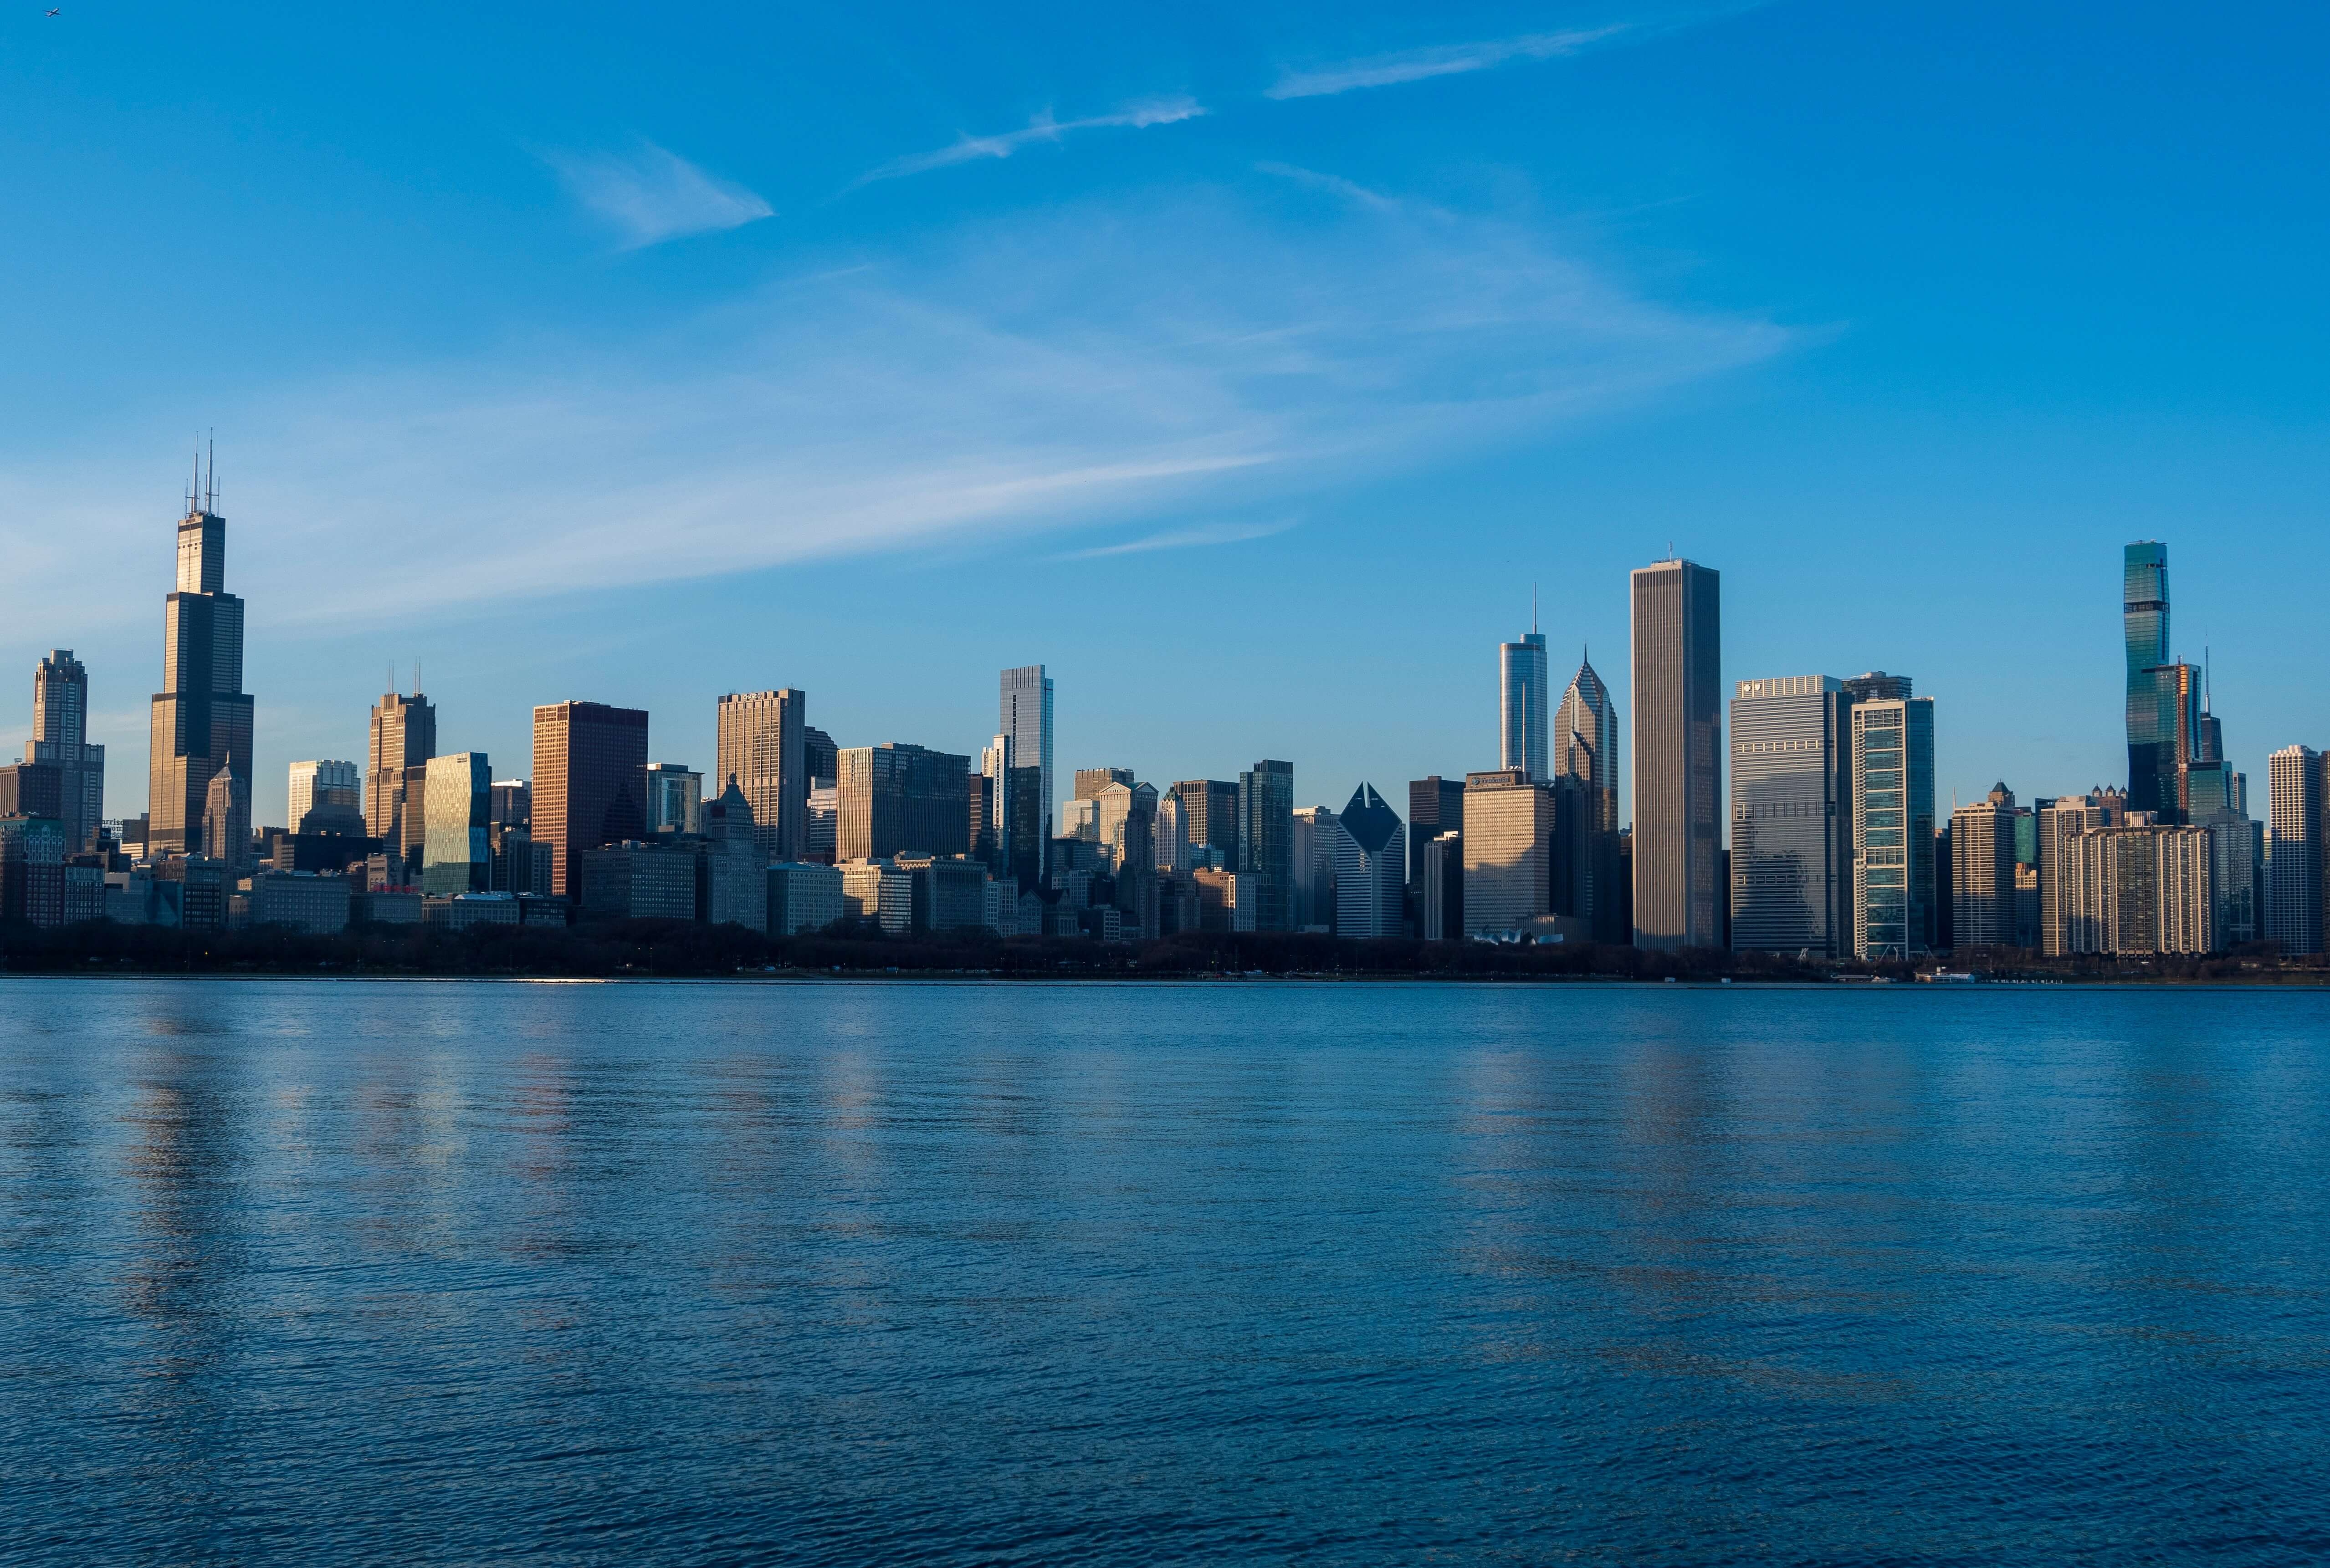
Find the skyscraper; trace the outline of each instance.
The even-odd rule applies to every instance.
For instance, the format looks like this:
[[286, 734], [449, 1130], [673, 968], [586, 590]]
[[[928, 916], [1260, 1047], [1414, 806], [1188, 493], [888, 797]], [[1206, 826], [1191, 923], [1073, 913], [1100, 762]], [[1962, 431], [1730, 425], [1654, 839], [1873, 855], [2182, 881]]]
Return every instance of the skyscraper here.
[[1223, 780], [1185, 779], [1173, 786], [1180, 800], [1185, 838], [1192, 852], [1192, 864], [1209, 858], [1208, 850], [1219, 853], [1219, 866], [1234, 871], [1241, 865], [1237, 783]]
[[1719, 572], [1687, 561], [1670, 559], [1632, 572], [1634, 748], [1633, 904], [1634, 940], [1638, 946], [1664, 949], [1716, 947], [1721, 940], [1724, 890], [1719, 880], [1721, 771], [1719, 729], [1720, 616]]
[[2303, 745], [2293, 745], [2273, 752], [2269, 759], [2268, 882], [2266, 936], [2278, 944], [2283, 954], [2314, 954], [2324, 949], [2325, 812], [2330, 802], [2325, 792], [2325, 755]]
[[2164, 777], [2156, 692], [2150, 672], [2170, 660], [2169, 582], [2164, 543], [2148, 541], [2127, 543], [2124, 549], [2123, 608], [2126, 689], [2126, 725], [2129, 760], [2129, 808], [2137, 812], [2162, 809]]
[[432, 757], [425, 765], [423, 847], [421, 886], [425, 895], [446, 896], [491, 890], [493, 880], [489, 832], [492, 783], [487, 753], [474, 751]]
[[60, 817], [68, 855], [94, 845], [103, 819], [104, 747], [87, 741], [88, 681], [86, 669], [69, 649], [54, 649], [36, 666], [33, 707], [33, 732], [24, 760], [28, 766], [54, 766], [59, 771]]
[[799, 862], [807, 850], [807, 803], [810, 778], [805, 721], [806, 694], [796, 688], [724, 695], [718, 701], [715, 764], [710, 792], [716, 798], [733, 777], [751, 808], [756, 841], [769, 859]]
[[1524, 768], [1468, 773], [1463, 832], [1462, 838], [1462, 934], [1466, 937], [1523, 930], [1551, 912], [1554, 842], [1558, 827], [1557, 796], [1552, 787], [1529, 780]]
[[1548, 656], [1545, 636], [1534, 628], [1516, 641], [1500, 644], [1501, 768], [1522, 768], [1533, 783], [1549, 779], [1548, 684]]
[[1238, 868], [1255, 878], [1256, 930], [1290, 930], [1294, 874], [1293, 853], [1293, 768], [1290, 762], [1264, 759], [1239, 775], [1236, 803], [1240, 862]]
[[344, 760], [309, 760], [293, 762], [289, 767], [287, 824], [292, 832], [298, 833], [308, 812], [317, 807], [328, 806], [361, 811], [363, 794], [363, 771], [355, 762]]
[[1406, 861], [1406, 827], [1373, 787], [1361, 783], [1340, 815], [1341, 833], [1336, 842], [1336, 933], [1343, 938], [1394, 938], [1402, 935]]
[[1852, 865], [1850, 697], [1835, 676], [1806, 675], [1738, 682], [1730, 712], [1730, 892], [1734, 949], [1840, 956], [1852, 953]]
[[1048, 881], [1050, 847], [1054, 831], [1054, 684], [1041, 664], [1002, 670], [999, 681], [999, 731], [1011, 738], [1011, 766], [1005, 819], [1009, 822], [1008, 866], [1024, 892]]
[[582, 855], [601, 845], [640, 837], [645, 830], [649, 713], [589, 702], [569, 701], [534, 709], [534, 776], [531, 788], [532, 837], [552, 848], [551, 888], [554, 895], [579, 901], [582, 890]]
[[436, 753], [436, 716], [432, 704], [417, 691], [410, 696], [388, 692], [372, 710], [368, 744], [365, 815], [367, 835], [382, 839], [382, 851], [393, 865], [390, 880], [400, 884], [418, 876], [426, 833], [425, 795], [427, 761]]
[[2021, 819], [2030, 815], [2016, 807], [2013, 793], [2001, 780], [1984, 800], [1956, 808], [1950, 823], [1952, 946], [1956, 950], [2018, 946], [2016, 910], [2017, 829]]
[[[1425, 846], [1443, 833], [1463, 832], [1463, 784], [1462, 779], [1445, 779], [1436, 775], [1410, 782], [1408, 789], [1408, 879], [1412, 887], [1422, 888], [1424, 873], [1423, 860]], [[1411, 918], [1421, 920], [1421, 911], [1411, 909]]]
[[1852, 709], [1852, 799], [1854, 848], [1852, 955], [1864, 959], [1908, 959], [1930, 949], [1935, 940], [1936, 855], [1933, 790], [1934, 708], [1930, 697], [1858, 703]]
[[204, 840], [204, 816], [212, 777], [232, 767], [247, 783], [252, 763], [253, 702], [242, 690], [243, 601], [224, 590], [225, 523], [214, 511], [214, 480], [204, 481], [198, 468], [186, 515], [176, 526], [176, 587], [166, 599], [164, 689], [152, 698], [147, 840], [150, 853], [198, 853]]
[[1586, 811], [1584, 828], [1589, 902], [1587, 911], [1596, 942], [1623, 943], [1629, 940], [1618, 840], [1620, 819], [1618, 723], [1615, 705], [1601, 677], [1582, 655], [1581, 666], [1565, 692], [1552, 724], [1554, 778], [1573, 780], [1582, 792]]
[[894, 742], [869, 747], [840, 749], [838, 754], [837, 813], [837, 855], [843, 862], [893, 856], [905, 852], [948, 857], [968, 854], [969, 819], [965, 798], [970, 758]]
[[646, 830], [650, 834], [668, 833], [700, 836], [705, 830], [704, 775], [680, 763], [652, 761], [647, 764]]

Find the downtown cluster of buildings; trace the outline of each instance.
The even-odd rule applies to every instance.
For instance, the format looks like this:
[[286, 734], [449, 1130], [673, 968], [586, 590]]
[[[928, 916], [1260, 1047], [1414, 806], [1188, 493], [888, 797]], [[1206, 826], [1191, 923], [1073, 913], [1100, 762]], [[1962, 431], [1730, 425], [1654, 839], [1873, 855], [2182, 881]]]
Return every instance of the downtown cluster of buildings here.
[[[2203, 671], [2172, 656], [2165, 546], [2136, 543], [2125, 552], [2127, 786], [2021, 802], [2004, 787], [1941, 817], [1934, 790], [1935, 704], [1899, 675], [1775, 676], [1721, 685], [1719, 573], [1691, 562], [1663, 560], [1632, 573], [1631, 743], [1622, 749], [1618, 704], [1587, 660], [1555, 697], [1542, 632], [1501, 645], [1499, 767], [1408, 784], [1405, 813], [1364, 783], [1343, 808], [1298, 807], [1293, 764], [1265, 758], [1234, 779], [1145, 782], [1118, 766], [1075, 770], [1062, 802], [1054, 764], [1055, 684], [1040, 664], [1000, 672], [996, 733], [977, 757], [897, 742], [845, 748], [808, 723], [806, 694], [789, 688], [719, 696], [712, 770], [653, 760], [647, 712], [577, 700], [535, 707], [530, 778], [498, 779], [483, 751], [440, 750], [437, 710], [421, 692], [385, 694], [372, 710], [365, 759], [291, 763], [287, 826], [252, 825], [253, 697], [242, 689], [243, 602], [225, 589], [225, 525], [198, 470], [166, 605], [162, 689], [153, 698], [147, 816], [105, 818], [103, 749], [86, 741], [88, 673], [65, 649], [38, 666], [32, 746], [0, 779], [0, 918], [54, 925], [97, 919], [186, 926], [536, 923], [645, 917], [726, 922], [780, 936], [858, 919], [894, 932], [959, 930], [1137, 940], [1188, 930], [1330, 931], [1344, 937], [1626, 943], [1901, 961], [1944, 949], [2208, 953], [2268, 936], [2296, 954], [2322, 951], [2330, 758], [2301, 746], [2273, 754], [2269, 823], [2249, 818], [2245, 778], [2227, 764]], [[1621, 750], [1632, 751], [1631, 813], [1621, 812]]]

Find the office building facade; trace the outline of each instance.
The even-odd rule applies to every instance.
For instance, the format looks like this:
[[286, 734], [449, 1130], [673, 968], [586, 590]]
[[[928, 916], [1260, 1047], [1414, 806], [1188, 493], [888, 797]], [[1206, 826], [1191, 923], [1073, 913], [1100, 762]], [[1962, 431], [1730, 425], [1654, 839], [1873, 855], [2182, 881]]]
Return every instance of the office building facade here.
[[2325, 950], [2324, 881], [2330, 861], [2324, 854], [2325, 811], [2330, 808], [2330, 792], [2325, 789], [2325, 754], [2301, 744], [2277, 751], [2269, 757], [2268, 841], [2268, 899], [2265, 934], [2287, 955], [2311, 955]]
[[1185, 779], [1172, 787], [1181, 804], [1185, 836], [1193, 855], [1192, 864], [1216, 860], [1220, 866], [1234, 869], [1241, 864], [1241, 843], [1239, 834], [1238, 786], [1235, 781]]
[[1853, 873], [1850, 715], [1852, 701], [1840, 680], [1824, 675], [1737, 682], [1730, 712], [1731, 780], [1729, 891], [1734, 949], [1801, 953], [1834, 958], [1851, 955]]
[[396, 865], [390, 881], [402, 885], [419, 874], [426, 833], [426, 769], [437, 748], [437, 715], [431, 701], [417, 692], [410, 695], [388, 692], [372, 709], [369, 726], [365, 788], [365, 832], [382, 841], [384, 853]]
[[2155, 672], [2170, 663], [2169, 583], [2165, 544], [2149, 541], [2128, 543], [2124, 550], [2123, 604], [2129, 809], [2140, 812], [2173, 812], [2175, 762], [2174, 704], [2168, 704], [2164, 725], [2161, 685]]
[[970, 773], [968, 755], [933, 751], [920, 746], [892, 742], [871, 747], [842, 749], [838, 754], [836, 854], [841, 862], [886, 858], [904, 852], [947, 856], [968, 855], [967, 782]]
[[425, 896], [440, 897], [494, 890], [491, 832], [491, 771], [487, 753], [472, 751], [431, 757], [426, 764], [426, 785], [423, 796], [425, 817], [420, 885]]
[[35, 667], [33, 733], [22, 765], [55, 769], [59, 815], [69, 855], [96, 847], [104, 820], [104, 746], [88, 741], [88, 677], [86, 668], [70, 649], [52, 649]]
[[1725, 890], [1721, 884], [1720, 613], [1719, 572], [1687, 561], [1671, 559], [1632, 572], [1634, 811], [1632, 827], [1634, 941], [1639, 946], [1663, 949], [1715, 947], [1721, 941]]
[[1555, 792], [1549, 785], [1530, 781], [1524, 768], [1469, 773], [1464, 810], [1465, 827], [1460, 840], [1462, 861], [1462, 930], [1467, 939], [1527, 930], [1551, 912], [1554, 841], [1558, 823]]
[[1024, 891], [1048, 884], [1051, 841], [1054, 836], [1054, 683], [1041, 664], [1002, 670], [999, 679], [999, 732], [1009, 738], [1011, 757], [1007, 816], [1009, 834], [1007, 853], [1008, 870]]
[[1294, 872], [1293, 851], [1293, 770], [1292, 762], [1264, 759], [1239, 775], [1236, 801], [1239, 868], [1254, 880], [1255, 929], [1264, 931], [1291, 930]]
[[1464, 789], [1462, 779], [1448, 779], [1435, 775], [1408, 783], [1407, 837], [1409, 859], [1408, 875], [1411, 884], [1419, 884], [1422, 879], [1424, 846], [1444, 833], [1462, 833]]
[[534, 708], [534, 774], [530, 789], [533, 840], [552, 846], [552, 893], [573, 901], [582, 895], [582, 853], [602, 845], [640, 839], [645, 831], [649, 713], [592, 702], [569, 701]]
[[647, 766], [647, 831], [651, 835], [666, 833], [693, 836], [704, 833], [704, 775], [679, 763], [650, 761]]
[[1362, 782], [1339, 817], [1334, 883], [1335, 931], [1340, 937], [1364, 940], [1398, 937], [1403, 934], [1407, 855], [1407, 828], [1394, 810], [1373, 788]]
[[319, 806], [355, 812], [359, 825], [363, 825], [363, 769], [351, 760], [309, 760], [293, 762], [289, 767], [287, 824], [295, 833], [308, 831], [305, 825], [308, 813]]
[[1867, 961], [1909, 960], [1932, 949], [1936, 935], [1936, 832], [1933, 799], [1934, 708], [1930, 697], [1856, 703], [1850, 713], [1852, 748], [1852, 812], [1854, 850], [1852, 953]]
[[197, 854], [207, 838], [204, 817], [213, 777], [231, 770], [240, 771], [246, 792], [252, 765], [253, 698], [242, 690], [244, 605], [240, 598], [225, 591], [225, 521], [213, 511], [210, 486], [199, 485], [176, 531], [176, 587], [166, 598], [164, 685], [151, 704], [147, 842], [150, 854]]
[[717, 797], [733, 778], [752, 808], [761, 850], [765, 859], [798, 861], [807, 853], [808, 793], [811, 786], [805, 693], [796, 688], [722, 695], [717, 704], [715, 762], [709, 792]]
[[1584, 659], [1565, 691], [1552, 723], [1553, 770], [1556, 781], [1571, 780], [1582, 793], [1588, 812], [1585, 823], [1590, 896], [1585, 912], [1591, 920], [1596, 941], [1620, 944], [1628, 941], [1627, 897], [1618, 845], [1621, 820], [1619, 725], [1614, 700], [1589, 659]]

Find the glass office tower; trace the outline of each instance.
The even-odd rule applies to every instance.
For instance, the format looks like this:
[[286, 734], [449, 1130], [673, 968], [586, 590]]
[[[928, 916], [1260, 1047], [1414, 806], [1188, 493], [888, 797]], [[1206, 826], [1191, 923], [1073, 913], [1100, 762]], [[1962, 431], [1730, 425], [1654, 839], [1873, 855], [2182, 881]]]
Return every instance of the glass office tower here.
[[1549, 779], [1548, 691], [1548, 656], [1545, 637], [1533, 629], [1518, 641], [1500, 644], [1501, 767], [1525, 769], [1530, 782], [1543, 782]]
[[1852, 952], [1861, 959], [1902, 961], [1931, 949], [1934, 936], [1936, 852], [1933, 788], [1933, 701], [1930, 697], [1861, 703], [1852, 708], [1852, 799], [1854, 856]]
[[1054, 831], [1053, 745], [1055, 689], [1043, 664], [1004, 669], [999, 675], [999, 731], [1010, 740], [1011, 764], [1003, 820], [1008, 826], [1007, 863], [1022, 891], [1045, 884], [1048, 879], [1050, 846]]
[[1806, 675], [1738, 682], [1731, 707], [1730, 894], [1734, 948], [1841, 957], [1852, 952], [1852, 864], [1851, 740], [1847, 725], [1853, 701], [1835, 676]]

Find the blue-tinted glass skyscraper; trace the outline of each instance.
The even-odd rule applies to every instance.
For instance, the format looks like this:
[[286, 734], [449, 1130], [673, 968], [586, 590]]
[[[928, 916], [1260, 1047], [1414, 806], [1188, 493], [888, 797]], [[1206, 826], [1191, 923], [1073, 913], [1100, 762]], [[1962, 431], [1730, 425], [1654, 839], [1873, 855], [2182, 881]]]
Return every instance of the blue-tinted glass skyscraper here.
[[2169, 589], [2165, 543], [2146, 541], [2128, 543], [2124, 549], [2124, 624], [2126, 689], [2126, 723], [2129, 762], [2128, 806], [2131, 810], [2174, 812], [2175, 773], [2175, 703], [2163, 701], [2163, 684], [2157, 672], [2170, 664]]

